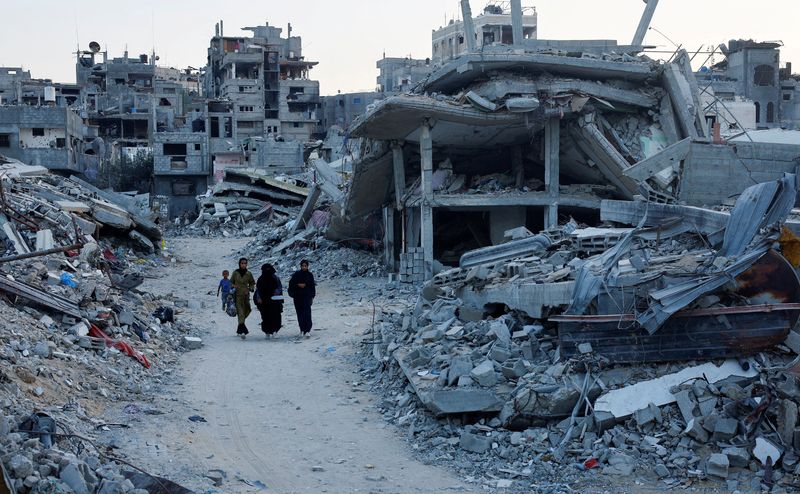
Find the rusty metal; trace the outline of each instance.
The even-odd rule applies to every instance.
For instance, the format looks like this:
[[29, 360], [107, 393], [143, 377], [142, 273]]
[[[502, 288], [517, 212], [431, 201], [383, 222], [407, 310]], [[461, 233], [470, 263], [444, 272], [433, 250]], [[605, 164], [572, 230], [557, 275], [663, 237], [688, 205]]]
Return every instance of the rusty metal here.
[[636, 314], [570, 315], [553, 316], [548, 320], [559, 323], [559, 339], [561, 354], [568, 358], [579, 354], [577, 347], [580, 343], [590, 343], [595, 352], [615, 363], [628, 363], [742, 357], [763, 351], [783, 342], [800, 317], [800, 281], [790, 263], [778, 253], [770, 251], [735, 280], [735, 296], [752, 304], [747, 305], [688, 310], [681, 311], [672, 316], [657, 333], [651, 335], [636, 323]]

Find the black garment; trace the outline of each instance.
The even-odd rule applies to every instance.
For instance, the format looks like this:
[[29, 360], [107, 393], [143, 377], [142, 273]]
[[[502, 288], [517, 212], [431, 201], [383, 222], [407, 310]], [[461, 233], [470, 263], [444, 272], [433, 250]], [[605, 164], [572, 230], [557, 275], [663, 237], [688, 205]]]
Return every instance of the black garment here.
[[257, 296], [256, 305], [261, 315], [262, 321], [262, 330], [265, 334], [269, 335], [277, 333], [282, 326], [282, 321], [281, 314], [283, 310], [283, 303], [282, 299], [274, 300], [275, 297], [282, 297], [282, 284], [272, 268], [271, 270], [262, 270], [262, 274], [257, 281]]
[[[301, 332], [305, 334], [311, 331], [313, 325], [311, 312], [311, 308], [316, 292], [316, 285], [312, 272], [300, 270], [294, 273], [289, 281], [288, 293], [294, 300], [294, 304]], [[299, 287], [298, 284], [305, 284], [304, 288]]]

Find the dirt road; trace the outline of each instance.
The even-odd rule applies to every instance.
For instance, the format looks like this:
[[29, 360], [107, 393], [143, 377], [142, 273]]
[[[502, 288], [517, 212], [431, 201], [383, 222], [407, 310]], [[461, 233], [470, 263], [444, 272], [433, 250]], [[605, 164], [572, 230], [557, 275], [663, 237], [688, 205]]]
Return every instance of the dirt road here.
[[[310, 340], [300, 340], [292, 305], [288, 302], [284, 315], [284, 327], [275, 340], [267, 341], [258, 328], [258, 314], [252, 314], [247, 324], [252, 333], [245, 342], [235, 336], [235, 320], [223, 314], [217, 298], [206, 293], [215, 289], [221, 271], [236, 266], [232, 254], [245, 243], [239, 239], [179, 239], [169, 245], [182, 261], [171, 266], [163, 278], [148, 281], [143, 288], [156, 293], [173, 293], [182, 297], [198, 296], [204, 307], [180, 315], [205, 331], [203, 348], [186, 354], [174, 382], [153, 405], [161, 414], [135, 417], [136, 436], [118, 441], [124, 452], [154, 473], [163, 475], [199, 492], [256, 492], [261, 482], [267, 486], [265, 492], [291, 493], [321, 492], [342, 493], [427, 493], [466, 489], [451, 472], [417, 462], [410, 447], [386, 424], [372, 406], [374, 399], [358, 382], [360, 378], [346, 358], [355, 348], [371, 318], [371, 305], [356, 300], [347, 280], [321, 284], [314, 308], [315, 325], [323, 330], [313, 331]], [[214, 469], [224, 470], [226, 478], [218, 488], [201, 476]], [[187, 418], [198, 414], [208, 422], [191, 422]], [[291, 273], [280, 273], [284, 279]]]

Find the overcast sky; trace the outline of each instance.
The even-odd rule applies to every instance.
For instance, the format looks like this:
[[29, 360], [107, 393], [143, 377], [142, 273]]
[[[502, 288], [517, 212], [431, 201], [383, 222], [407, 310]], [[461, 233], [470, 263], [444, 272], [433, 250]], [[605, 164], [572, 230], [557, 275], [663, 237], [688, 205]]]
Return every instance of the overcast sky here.
[[[150, 52], [154, 45], [161, 64], [180, 68], [191, 66], [198, 68], [205, 64], [208, 43], [218, 19], [225, 20], [225, 35], [238, 35], [240, 27], [269, 23], [284, 27], [291, 21], [294, 34], [303, 36], [305, 58], [321, 62], [311, 73], [320, 81], [323, 94], [373, 89], [376, 84], [375, 62], [385, 53], [389, 56], [430, 57], [431, 32], [459, 13], [459, 0], [260, 0], [256, 2], [226, 2], [206, 0], [138, 0], [134, 2], [110, 0], [0, 0], [3, 4], [3, 23], [0, 32], [0, 66], [21, 66], [32, 71], [33, 77], [74, 83], [74, 53], [78, 45], [85, 50], [91, 40], [98, 41], [110, 56], [121, 56], [127, 44], [131, 56]], [[782, 62], [795, 61], [795, 72], [800, 72], [800, 0], [661, 0], [652, 25], [664, 35], [649, 30], [646, 42], [671, 51], [677, 42], [693, 52], [702, 46], [717, 45], [732, 38], [751, 38], [761, 41], [783, 40]], [[644, 7], [642, 0], [523, 0], [523, 5], [535, 5], [539, 14], [539, 37], [553, 39], [616, 39], [625, 44], [630, 42]], [[471, 0], [475, 15], [486, 5], [487, 0]]]

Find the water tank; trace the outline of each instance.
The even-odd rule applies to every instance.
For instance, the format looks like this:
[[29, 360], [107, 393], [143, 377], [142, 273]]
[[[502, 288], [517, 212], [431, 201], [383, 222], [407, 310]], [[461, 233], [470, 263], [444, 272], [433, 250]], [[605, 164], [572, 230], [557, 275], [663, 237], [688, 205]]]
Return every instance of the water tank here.
[[44, 89], [44, 101], [47, 103], [55, 103], [56, 101], [56, 91], [55, 87], [51, 86], [45, 86]]

